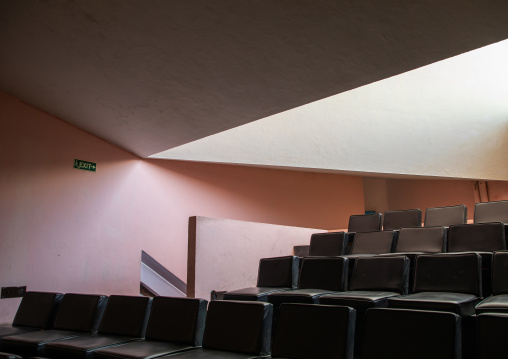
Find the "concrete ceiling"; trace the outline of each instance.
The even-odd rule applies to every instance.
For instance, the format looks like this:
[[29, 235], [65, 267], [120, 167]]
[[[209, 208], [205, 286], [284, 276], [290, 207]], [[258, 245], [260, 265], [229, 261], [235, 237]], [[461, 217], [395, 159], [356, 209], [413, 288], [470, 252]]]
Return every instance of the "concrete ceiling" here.
[[249, 1], [227, 0], [204, 1], [200, 0], [0, 0], [0, 90], [7, 92], [76, 126], [140, 156], [145, 157], [263, 118], [380, 80], [508, 38], [508, 2], [504, 0], [465, 1], [461, 0], [253, 0]]

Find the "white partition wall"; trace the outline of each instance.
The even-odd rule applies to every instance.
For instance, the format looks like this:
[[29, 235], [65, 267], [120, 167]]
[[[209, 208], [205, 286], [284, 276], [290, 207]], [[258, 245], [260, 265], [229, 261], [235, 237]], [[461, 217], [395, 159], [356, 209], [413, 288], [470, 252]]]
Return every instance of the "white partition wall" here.
[[188, 296], [209, 299], [212, 290], [221, 291], [233, 290], [256, 285], [259, 258], [293, 255], [293, 246], [300, 245], [309, 245], [311, 234], [325, 232], [324, 230], [276, 225], [224, 219], [201, 217], [190, 217], [189, 224], [188, 281], [187, 279]]

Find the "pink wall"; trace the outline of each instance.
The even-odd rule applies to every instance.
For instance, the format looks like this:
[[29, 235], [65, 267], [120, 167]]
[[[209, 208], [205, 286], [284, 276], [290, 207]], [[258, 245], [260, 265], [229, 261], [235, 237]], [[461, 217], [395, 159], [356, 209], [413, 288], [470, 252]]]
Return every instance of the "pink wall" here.
[[[296, 226], [329, 229], [346, 227], [350, 213], [363, 213], [362, 179], [359, 177], [159, 160], [143, 160], [0, 92], [0, 166], [0, 286], [27, 285], [29, 290], [72, 292], [132, 294], [139, 294], [140, 253], [144, 250], [185, 281], [187, 268], [187, 243], [188, 217], [197, 215]], [[0, 322], [9, 321], [14, 314], [19, 299], [2, 299], [0, 303]], [[71, 168], [75, 159], [97, 162], [97, 172], [93, 173]]]
[[460, 204], [466, 205], [468, 212], [468, 219], [473, 219], [475, 202], [473, 181], [467, 180], [428, 180], [406, 179], [389, 179], [387, 182], [387, 188], [389, 208], [393, 210], [403, 209], [418, 208], [422, 210], [424, 218], [425, 208], [449, 206]]

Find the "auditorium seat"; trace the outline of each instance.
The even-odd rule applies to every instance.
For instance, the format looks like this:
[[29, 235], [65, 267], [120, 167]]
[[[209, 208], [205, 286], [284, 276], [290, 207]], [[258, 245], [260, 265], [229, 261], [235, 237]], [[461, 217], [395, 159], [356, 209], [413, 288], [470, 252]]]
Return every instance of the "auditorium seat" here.
[[508, 251], [500, 251], [493, 254], [492, 265], [492, 293], [493, 295], [485, 299], [476, 306], [476, 312], [477, 314], [489, 312], [508, 313]]
[[21, 301], [11, 325], [6, 325], [0, 326], [0, 337], [19, 334], [42, 329], [48, 329], [51, 325], [58, 306], [62, 299], [63, 295], [59, 293], [39, 292], [26, 292]]
[[154, 297], [147, 326], [145, 340], [131, 342], [103, 349], [95, 350], [93, 357], [95, 359], [149, 359], [168, 354], [193, 349], [201, 346], [206, 315], [207, 301], [202, 299], [186, 298]]
[[306, 358], [317, 358], [352, 359], [353, 355], [355, 324], [355, 309], [343, 306], [314, 305], [304, 304], [283, 304], [280, 309], [279, 318], [276, 328], [271, 358], [299, 359]]
[[419, 255], [416, 260], [414, 293], [404, 296], [388, 298], [388, 306], [394, 308], [428, 310], [452, 312], [461, 316], [468, 316], [475, 313], [475, 306], [481, 299], [482, 294], [481, 281], [481, 258], [479, 254], [473, 253], [464, 253], [460, 254], [439, 254]]
[[497, 222], [508, 223], [508, 200], [504, 200], [500, 201], [494, 201], [478, 203], [475, 204], [474, 218], [474, 222], [476, 223]]
[[462, 359], [461, 332], [461, 318], [456, 314], [448, 312], [379, 308], [368, 309], [366, 317], [365, 336], [362, 359]]
[[348, 259], [341, 257], [305, 257], [303, 261], [300, 274], [298, 289], [284, 292], [278, 292], [268, 295], [268, 302], [273, 303], [275, 311], [283, 303], [303, 303], [314, 304], [318, 303], [318, 298], [322, 295], [337, 292], [346, 291], [347, 285]]
[[478, 359], [506, 359], [508, 356], [508, 347], [506, 338], [506, 334], [508, 331], [508, 313], [484, 313], [477, 316], [478, 330]]
[[422, 223], [422, 211], [419, 209], [409, 209], [405, 210], [389, 210], [385, 211], [383, 218], [383, 230], [398, 230], [401, 228], [417, 227], [421, 227]]
[[3, 352], [14, 353], [26, 357], [30, 357], [37, 356], [41, 354], [46, 344], [56, 340], [81, 336], [87, 336], [96, 331], [108, 300], [107, 296], [99, 295], [73, 294], [65, 294], [62, 299], [50, 330], [38, 331], [4, 337], [0, 341], [0, 348]]
[[473, 251], [479, 253], [482, 257], [482, 274], [483, 296], [486, 297], [492, 293], [491, 284], [491, 271], [492, 253], [495, 251], [506, 249], [504, 224], [498, 222], [496, 223], [483, 223], [459, 225], [453, 225], [449, 227], [448, 248], [448, 252], [468, 252]]
[[264, 258], [259, 261], [257, 283], [256, 287], [250, 287], [237, 290], [231, 291], [225, 293], [223, 299], [228, 300], [267, 301], [267, 296], [271, 293], [290, 290], [297, 288], [299, 267], [299, 258], [295, 256], [286, 256], [282, 257]]
[[396, 296], [408, 294], [409, 259], [405, 256], [384, 257], [381, 256], [377, 257], [361, 257], [356, 260], [348, 292], [344, 292], [324, 295], [319, 298], [319, 304], [336, 305], [351, 307], [356, 310], [356, 335], [355, 340], [357, 352], [360, 351], [363, 340], [363, 333], [365, 314], [367, 309], [375, 307], [386, 307], [388, 298]]
[[346, 249], [348, 242], [348, 234], [344, 232], [330, 232], [328, 233], [316, 233], [311, 236], [309, 252], [309, 256], [338, 256], [346, 254]]
[[394, 253], [386, 254], [381, 254], [380, 256], [404, 255], [408, 257], [410, 261], [409, 280], [409, 289], [412, 293], [414, 282], [414, 269], [417, 255], [428, 253], [441, 253], [446, 251], [447, 245], [447, 230], [443, 227], [421, 227], [417, 228], [403, 228], [399, 230], [398, 238], [395, 245]]
[[193, 359], [236, 359], [269, 358], [272, 318], [272, 305], [268, 303], [240, 301], [218, 301], [209, 302], [202, 348], [165, 356], [158, 358]]
[[109, 299], [101, 321], [97, 333], [89, 336], [84, 336], [55, 341], [47, 344], [44, 350], [45, 355], [55, 359], [87, 359], [92, 357], [94, 350], [108, 346], [115, 345], [141, 339], [145, 334], [147, 321], [152, 299], [147, 297], [133, 296], [111, 295]]
[[447, 227], [451, 225], [460, 224], [467, 224], [467, 208], [464, 204], [459, 205], [442, 207], [427, 208], [425, 214], [424, 226], [427, 227], [439, 226], [443, 226]]
[[358, 232], [377, 231], [381, 230], [382, 226], [382, 213], [372, 213], [374, 214], [355, 215], [351, 215], [349, 219], [348, 232]]

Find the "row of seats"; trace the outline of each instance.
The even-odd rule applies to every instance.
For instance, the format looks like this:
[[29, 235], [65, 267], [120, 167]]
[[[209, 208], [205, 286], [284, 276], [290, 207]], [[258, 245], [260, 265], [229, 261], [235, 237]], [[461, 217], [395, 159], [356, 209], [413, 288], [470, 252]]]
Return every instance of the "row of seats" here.
[[[11, 327], [0, 327], [2, 335], [2, 349], [16, 349], [12, 353], [0, 352], [0, 359], [18, 359], [22, 357], [128, 359], [176, 358], [187, 359], [217, 358], [226, 359], [270, 358], [289, 359], [311, 359], [320, 358], [353, 359], [355, 346], [361, 345], [354, 338], [357, 310], [345, 305], [334, 305], [287, 303], [280, 305], [274, 335], [271, 336], [273, 305], [269, 303], [245, 301], [215, 301], [208, 303], [203, 299], [156, 297], [152, 300], [144, 297], [90, 295], [29, 292], [23, 299]], [[461, 315], [449, 312], [393, 308], [371, 308], [365, 314], [365, 335], [362, 354], [363, 359], [451, 358], [457, 359], [462, 357]], [[478, 337], [480, 358], [500, 358], [508, 355], [503, 335], [508, 322], [507, 314], [478, 314]], [[93, 331], [99, 317], [98, 332]]]
[[338, 305], [353, 307], [356, 311], [356, 333], [357, 351], [363, 347], [365, 320], [368, 309], [388, 307], [411, 310], [426, 310], [453, 313], [464, 320], [466, 337], [475, 335], [476, 326], [468, 317], [478, 314], [495, 312], [508, 314], [508, 251], [494, 252], [492, 265], [493, 279], [493, 295], [483, 300], [482, 287], [482, 257], [476, 253], [438, 254], [431, 255], [425, 254], [416, 255], [415, 278], [412, 292], [408, 292], [410, 265], [407, 256], [384, 256], [360, 257], [356, 259], [349, 286], [347, 282], [349, 257], [307, 257], [303, 259], [296, 289], [294, 274], [299, 262], [299, 257], [266, 258], [260, 261], [258, 280], [258, 286], [228, 292], [224, 294], [224, 300], [250, 300], [266, 301], [273, 304], [277, 319], [277, 310], [283, 303], [296, 303]]
[[[385, 211], [384, 216], [380, 213], [373, 213], [361, 215], [351, 215], [349, 221], [348, 232], [358, 232], [386, 230], [396, 230], [401, 228], [418, 227], [422, 227], [422, 211], [419, 209], [408, 209], [404, 210], [389, 210]], [[464, 204], [452, 206], [427, 208], [425, 212], [425, 220], [423, 224], [425, 227], [440, 226], [447, 226], [467, 223], [467, 207]], [[474, 223], [499, 222], [508, 223], [508, 201], [495, 201], [479, 203], [475, 203], [474, 216]]]

